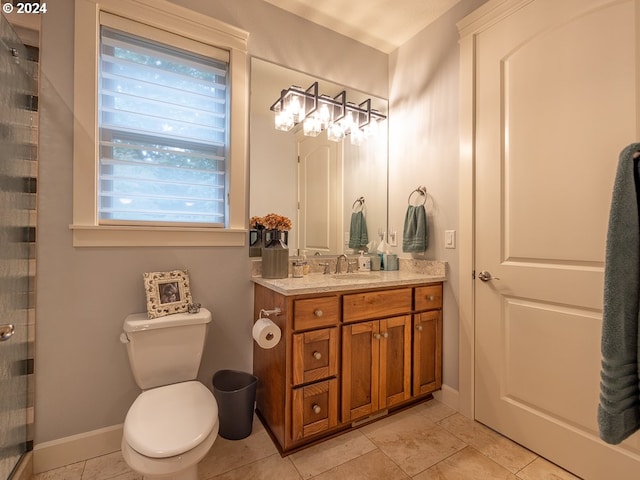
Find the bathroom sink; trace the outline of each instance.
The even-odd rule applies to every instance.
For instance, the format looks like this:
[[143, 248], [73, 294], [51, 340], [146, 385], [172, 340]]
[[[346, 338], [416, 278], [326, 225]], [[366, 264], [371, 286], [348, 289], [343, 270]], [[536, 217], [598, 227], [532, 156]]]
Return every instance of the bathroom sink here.
[[337, 280], [375, 280], [381, 278], [380, 273], [360, 272], [356, 272], [352, 273], [348, 273], [334, 274], [330, 277]]

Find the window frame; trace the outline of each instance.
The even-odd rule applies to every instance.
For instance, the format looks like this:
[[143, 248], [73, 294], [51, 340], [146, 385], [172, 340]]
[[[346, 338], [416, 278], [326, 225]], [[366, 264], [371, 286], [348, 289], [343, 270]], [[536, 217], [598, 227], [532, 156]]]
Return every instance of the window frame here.
[[[106, 246], [246, 246], [247, 173], [248, 157], [248, 84], [247, 51], [248, 33], [210, 17], [162, 0], [75, 0], [74, 87], [73, 215], [73, 223], [70, 227], [73, 234], [73, 245], [77, 247]], [[142, 32], [151, 30], [158, 41], [166, 34], [166, 41], [182, 37], [229, 52], [230, 102], [229, 162], [227, 171], [228, 197], [227, 201], [228, 213], [225, 227], [165, 225], [99, 225], [97, 206], [98, 198], [98, 163], [99, 159], [98, 96], [101, 11], [109, 18], [120, 17], [124, 22], [132, 21], [138, 23]]]

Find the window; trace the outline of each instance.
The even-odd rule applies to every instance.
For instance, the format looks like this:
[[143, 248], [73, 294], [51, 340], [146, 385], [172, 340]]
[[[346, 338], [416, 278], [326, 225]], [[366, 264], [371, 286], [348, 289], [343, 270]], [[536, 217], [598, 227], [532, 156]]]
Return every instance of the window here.
[[76, 0], [75, 86], [74, 177], [74, 246], [155, 245], [245, 245], [246, 168], [246, 33], [207, 17], [161, 0], [106, 0]]
[[211, 59], [140, 38], [103, 26], [101, 30], [99, 121], [100, 140], [99, 169], [99, 224], [112, 221], [194, 223], [221, 226], [225, 225], [227, 118], [227, 91], [228, 56], [225, 51], [219, 54], [224, 60]]

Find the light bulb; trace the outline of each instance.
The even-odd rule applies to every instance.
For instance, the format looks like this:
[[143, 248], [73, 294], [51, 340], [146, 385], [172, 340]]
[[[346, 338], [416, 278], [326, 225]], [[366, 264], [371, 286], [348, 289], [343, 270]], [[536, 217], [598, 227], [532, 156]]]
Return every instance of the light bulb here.
[[291, 94], [289, 102], [287, 106], [287, 110], [293, 119], [294, 123], [299, 123], [304, 117], [304, 108], [300, 98], [297, 94]]
[[321, 123], [324, 128], [330, 123], [331, 119], [331, 113], [329, 107], [326, 103], [321, 103], [321, 105], [319, 111], [319, 119]]
[[348, 110], [345, 115], [343, 119], [340, 121], [342, 124], [343, 128], [345, 132], [349, 132], [354, 126], [353, 112], [349, 110]]
[[285, 111], [281, 111], [276, 113], [275, 118], [275, 129], [283, 131], [288, 131], [292, 129], [295, 123], [292, 116]]
[[319, 135], [322, 130], [321, 122], [319, 118], [315, 116], [310, 116], [305, 119], [303, 123], [303, 135], [308, 136], [315, 137]]
[[341, 141], [345, 136], [345, 132], [343, 126], [339, 123], [333, 123], [328, 126], [327, 132], [327, 138], [332, 141], [337, 142]]
[[365, 135], [363, 131], [361, 129], [357, 128], [352, 128], [351, 130], [350, 137], [350, 141], [352, 145], [361, 145], [364, 141]]

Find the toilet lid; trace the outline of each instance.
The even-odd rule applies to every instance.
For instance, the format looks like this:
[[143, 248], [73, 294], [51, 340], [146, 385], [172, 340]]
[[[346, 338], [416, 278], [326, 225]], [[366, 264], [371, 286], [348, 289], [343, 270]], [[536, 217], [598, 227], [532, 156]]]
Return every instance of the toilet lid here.
[[195, 447], [208, 436], [218, 421], [218, 406], [212, 394], [203, 384], [196, 381], [190, 381], [156, 388], [146, 391], [139, 395], [127, 413], [124, 425], [124, 438], [131, 447], [142, 455], [155, 458], [163, 458], [178, 455]]

